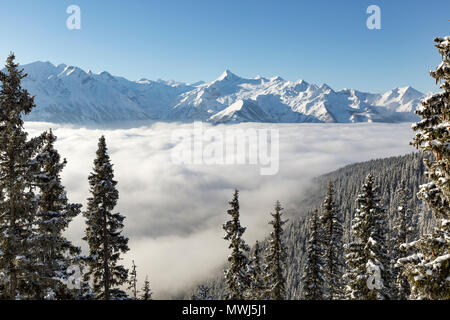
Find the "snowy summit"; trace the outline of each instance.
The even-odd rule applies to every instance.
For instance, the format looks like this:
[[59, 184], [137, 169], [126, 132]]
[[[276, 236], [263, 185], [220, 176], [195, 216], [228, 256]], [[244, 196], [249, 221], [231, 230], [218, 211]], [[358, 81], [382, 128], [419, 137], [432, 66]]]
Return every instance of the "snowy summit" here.
[[336, 91], [325, 84], [318, 86], [302, 80], [294, 81], [287, 81], [278, 76], [267, 78], [259, 76], [252, 79], [241, 78], [227, 69], [214, 81], [207, 83], [200, 82], [192, 84], [161, 80], [153, 81], [144, 78], [134, 81], [112, 75], [105, 71], [98, 74], [87, 72], [75, 66], [60, 65], [56, 66], [49, 62], [35, 62], [23, 66], [28, 77], [23, 80], [23, 85], [31, 94], [36, 95], [37, 108], [28, 116], [26, 120], [65, 123], [101, 123], [140, 120], [178, 121], [185, 122], [198, 120], [216, 123], [263, 122], [288, 123], [313, 122], [341, 123], [362, 122], [391, 122], [416, 121], [417, 117], [414, 113], [424, 95], [411, 87], [397, 88], [378, 94], [362, 92], [352, 89]]

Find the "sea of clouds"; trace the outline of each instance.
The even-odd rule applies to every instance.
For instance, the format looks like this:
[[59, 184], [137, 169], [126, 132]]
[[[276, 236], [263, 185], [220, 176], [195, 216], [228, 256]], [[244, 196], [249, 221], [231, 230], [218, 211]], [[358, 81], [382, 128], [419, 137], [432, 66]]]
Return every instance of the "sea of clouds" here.
[[[247, 228], [245, 239], [250, 244], [259, 239], [263, 239], [271, 230], [267, 223], [275, 201], [279, 199], [290, 214], [302, 214], [302, 210], [296, 206], [311, 178], [334, 170], [348, 164], [372, 159], [405, 154], [415, 150], [408, 144], [414, 134], [408, 123], [394, 124], [363, 123], [359, 124], [246, 124], [214, 126], [215, 130], [245, 129], [252, 128], [263, 130], [270, 129], [279, 130], [279, 169], [276, 175], [261, 175], [260, 165], [228, 165], [176, 164], [173, 160], [173, 151], [179, 142], [173, 139], [173, 132], [180, 129], [193, 130], [193, 124], [153, 123], [135, 128], [115, 129], [99, 129], [44, 123], [29, 122], [24, 125], [31, 136], [36, 136], [51, 127], [58, 138], [56, 148], [69, 161], [62, 175], [70, 201], [85, 204], [89, 193], [88, 176], [92, 169], [99, 136], [105, 135], [114, 169], [120, 195], [116, 210], [126, 216], [124, 234], [130, 238], [130, 251], [122, 261], [127, 268], [133, 259], [138, 267], [139, 287], [148, 274], [155, 298], [169, 298], [194, 284], [219, 272], [228, 256], [227, 244], [223, 239], [222, 225], [227, 219], [226, 210], [234, 189], [240, 189], [241, 221]], [[72, 241], [86, 250], [86, 245], [81, 239], [84, 235], [84, 218], [78, 217], [71, 225], [67, 234]]]

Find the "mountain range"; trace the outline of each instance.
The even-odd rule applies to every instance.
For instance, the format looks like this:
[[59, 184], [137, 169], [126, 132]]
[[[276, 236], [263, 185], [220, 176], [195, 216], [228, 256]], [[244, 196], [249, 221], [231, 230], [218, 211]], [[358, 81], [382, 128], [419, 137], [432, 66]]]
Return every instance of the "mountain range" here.
[[419, 106], [424, 94], [411, 87], [396, 88], [383, 93], [371, 93], [361, 92], [353, 89], [335, 90], [325, 84], [319, 86], [302, 80], [294, 81], [287, 81], [278, 76], [267, 78], [258, 76], [250, 79], [240, 77], [227, 70], [214, 81], [207, 83], [201, 82], [189, 84], [172, 81], [142, 79], [135, 81], [112, 75], [106, 71], [99, 73], [86, 72], [80, 68], [63, 64], [56, 66], [49, 62], [39, 61], [22, 66], [28, 75], [23, 81], [23, 86], [34, 96], [37, 107], [25, 119], [31, 121], [43, 121], [61, 123], [101, 123], [143, 120], [172, 121], [204, 121], [216, 123], [263, 122], [288, 123], [317, 122], [322, 123], [383, 122], [410, 122], [419, 119], [413, 112]]

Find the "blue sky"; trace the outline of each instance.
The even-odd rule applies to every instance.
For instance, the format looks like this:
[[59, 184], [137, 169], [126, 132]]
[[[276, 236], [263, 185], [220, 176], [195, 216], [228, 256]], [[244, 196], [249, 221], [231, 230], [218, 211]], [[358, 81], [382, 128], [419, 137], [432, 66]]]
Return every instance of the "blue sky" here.
[[[188, 82], [214, 80], [226, 68], [243, 77], [279, 75], [288, 80], [302, 79], [315, 84], [326, 83], [336, 89], [349, 88], [377, 92], [400, 86], [410, 85], [424, 92], [438, 89], [427, 72], [439, 63], [440, 58], [433, 44], [434, 37], [450, 35], [450, 0], [409, 1], [366, 1], [358, 0], [334, 1], [310, 0], [306, 1], [218, 0], [182, 0], [172, 1], [132, 0], [128, 1], [114, 0], [59, 0], [39, 1], [23, 0], [9, 1], [1, 0], [0, 5], [0, 58], [2, 62], [11, 50], [15, 52], [19, 63], [23, 64], [38, 60], [75, 65], [94, 72], [106, 71], [134, 80], [141, 78], [175, 80]], [[71, 3], [81, 7], [81, 30], [67, 30], [66, 25], [66, 9]], [[368, 15], [365, 10], [371, 3], [381, 7], [381, 30], [370, 30], [365, 26]]]

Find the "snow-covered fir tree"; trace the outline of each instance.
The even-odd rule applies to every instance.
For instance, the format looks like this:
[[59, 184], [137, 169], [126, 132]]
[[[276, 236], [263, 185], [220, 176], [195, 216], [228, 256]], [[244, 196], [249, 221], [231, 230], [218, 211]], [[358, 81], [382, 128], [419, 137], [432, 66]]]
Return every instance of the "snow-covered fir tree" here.
[[274, 213], [271, 213], [273, 220], [268, 223], [274, 228], [270, 235], [268, 246], [265, 253], [265, 262], [263, 270], [264, 274], [264, 278], [263, 280], [265, 292], [265, 298], [272, 300], [284, 300], [286, 296], [286, 283], [285, 272], [287, 255], [287, 251], [283, 236], [284, 231], [283, 226], [288, 220], [282, 221], [282, 211], [283, 209], [279, 201], [277, 201], [274, 208]]
[[343, 298], [342, 281], [342, 274], [344, 269], [343, 254], [343, 245], [342, 241], [343, 233], [342, 223], [340, 219], [334, 199], [334, 191], [332, 183], [329, 181], [326, 197], [322, 206], [322, 210], [321, 223], [323, 231], [323, 240], [324, 268], [323, 275], [324, 273], [325, 284], [324, 288], [327, 299], [331, 300]]
[[148, 279], [148, 276], [146, 276], [143, 287], [142, 286], [141, 292], [142, 290], [141, 300], [152, 300], [152, 294], [153, 294], [150, 288], [150, 283]]
[[80, 263], [80, 248], [74, 246], [62, 233], [68, 228], [70, 222], [80, 213], [81, 205], [69, 203], [64, 186], [62, 185], [60, 175], [67, 162], [61, 159], [58, 152], [54, 147], [56, 137], [51, 130], [43, 135], [44, 143], [36, 158], [41, 171], [35, 176], [36, 184], [39, 189], [37, 218], [35, 222], [36, 228], [34, 236], [36, 245], [31, 250], [35, 251], [37, 262], [41, 264], [37, 271], [39, 275], [38, 281], [34, 283], [36, 298], [40, 299], [53, 294], [56, 299], [70, 299], [76, 297], [76, 292], [68, 289], [66, 284], [70, 275], [67, 271], [69, 267]]
[[248, 272], [250, 276], [250, 284], [249, 289], [247, 295], [247, 299], [254, 300], [262, 300], [265, 296], [265, 289], [264, 285], [263, 272], [261, 258], [260, 246], [257, 240], [253, 250], [253, 255], [249, 264], [249, 270]]
[[27, 134], [23, 128], [22, 116], [30, 113], [35, 106], [34, 100], [21, 85], [21, 81], [26, 76], [14, 61], [16, 57], [11, 52], [6, 61], [5, 71], [0, 71], [1, 90], [0, 95], [0, 272], [3, 276], [2, 290], [0, 297], [9, 299], [33, 298], [33, 291], [32, 284], [37, 282], [36, 269], [40, 266], [34, 255], [35, 251], [30, 249], [36, 245], [33, 235], [33, 225], [36, 219], [37, 200], [33, 188], [34, 176], [38, 169], [34, 158], [42, 141], [41, 136], [27, 141]]
[[116, 187], [117, 183], [114, 179], [113, 167], [108, 154], [104, 135], [99, 140], [97, 154], [94, 164], [93, 172], [89, 176], [90, 192], [92, 197], [88, 198], [87, 211], [83, 213], [86, 219], [87, 226], [84, 239], [88, 242], [89, 248], [89, 255], [88, 260], [89, 270], [85, 275], [85, 279], [91, 279], [93, 283], [93, 288], [97, 299], [122, 299], [126, 297], [126, 294], [118, 288], [126, 282], [128, 277], [128, 270], [119, 264], [121, 254], [125, 253], [129, 250], [128, 245], [128, 239], [121, 234], [124, 226], [123, 222], [125, 217], [119, 214], [111, 212], [116, 205], [119, 195]]
[[421, 117], [420, 121], [413, 125], [413, 130], [418, 131], [412, 143], [430, 157], [424, 161], [427, 168], [425, 175], [429, 182], [421, 186], [418, 196], [424, 200], [432, 210], [437, 225], [432, 233], [423, 235], [419, 240], [403, 245], [403, 249], [414, 251], [408, 257], [398, 260], [405, 267], [404, 274], [408, 277], [411, 287], [411, 297], [415, 299], [450, 299], [450, 36], [442, 38], [435, 38], [436, 46], [442, 57], [442, 61], [435, 71], [430, 71], [431, 76], [440, 84], [442, 91], [423, 100], [422, 106], [415, 112]]
[[230, 242], [229, 249], [231, 249], [231, 253], [228, 258], [229, 266], [224, 272], [226, 285], [226, 299], [231, 300], [240, 300], [245, 299], [245, 296], [250, 284], [250, 281], [247, 269], [248, 267], [248, 259], [246, 253], [248, 253], [250, 249], [242, 237], [246, 229], [247, 228], [241, 226], [240, 222], [239, 201], [239, 191], [235, 190], [232, 201], [229, 202], [231, 209], [227, 210], [227, 214], [232, 218], [222, 226], [226, 233], [224, 239]]
[[323, 249], [323, 245], [321, 239], [321, 229], [318, 210], [316, 209], [310, 217], [309, 220], [309, 234], [307, 244], [306, 262], [302, 278], [303, 284], [303, 294], [305, 299], [310, 300], [321, 300], [325, 298], [324, 291], [324, 270]]
[[211, 289], [208, 286], [204, 285], [199, 285], [197, 288], [197, 293], [193, 295], [192, 300], [213, 300], [213, 298], [209, 293]]
[[414, 230], [412, 219], [412, 211], [408, 207], [408, 199], [405, 181], [402, 180], [397, 191], [398, 204], [397, 211], [398, 215], [395, 221], [394, 229], [395, 237], [394, 241], [395, 241], [391, 254], [391, 262], [393, 265], [392, 272], [392, 276], [395, 283], [392, 287], [392, 292], [393, 298], [400, 300], [406, 300], [410, 294], [410, 288], [408, 280], [402, 272], [402, 266], [397, 263], [398, 259], [403, 258], [406, 254], [405, 250], [400, 249], [401, 246], [411, 240], [411, 237]]
[[347, 282], [346, 288], [346, 294], [347, 298], [361, 300], [390, 299], [391, 295], [391, 281], [390, 264], [387, 247], [385, 241], [387, 230], [385, 218], [386, 210], [379, 205], [380, 199], [377, 194], [377, 191], [372, 174], [368, 174], [362, 187], [362, 192], [358, 195], [357, 200], [358, 208], [352, 222], [351, 228], [353, 241], [347, 245], [346, 263], [348, 268], [344, 278]]
[[134, 299], [137, 299], [138, 294], [137, 283], [137, 268], [135, 264], [134, 260], [132, 260], [132, 266], [131, 270], [129, 274], [129, 278], [128, 282], [129, 286], [128, 285], [128, 290], [130, 290]]

